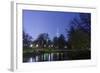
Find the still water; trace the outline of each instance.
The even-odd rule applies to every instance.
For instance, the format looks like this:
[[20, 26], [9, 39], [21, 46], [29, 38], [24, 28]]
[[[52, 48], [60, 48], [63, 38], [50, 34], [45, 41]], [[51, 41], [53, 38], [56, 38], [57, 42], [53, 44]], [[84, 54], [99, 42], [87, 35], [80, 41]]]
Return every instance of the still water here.
[[67, 54], [68, 53], [64, 53], [62, 52], [60, 53], [43, 53], [36, 55], [32, 54], [27, 56], [26, 58], [26, 55], [23, 59], [23, 62], [37, 62], [50, 61], [54, 61], [67, 60], [68, 59]]

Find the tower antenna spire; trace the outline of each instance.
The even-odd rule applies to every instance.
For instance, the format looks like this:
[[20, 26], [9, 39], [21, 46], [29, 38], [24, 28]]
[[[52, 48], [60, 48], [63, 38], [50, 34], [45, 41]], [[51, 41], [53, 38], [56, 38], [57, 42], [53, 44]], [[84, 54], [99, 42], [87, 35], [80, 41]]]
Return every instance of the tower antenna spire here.
[[58, 38], [59, 36], [59, 27], [57, 25], [57, 31], [56, 34]]

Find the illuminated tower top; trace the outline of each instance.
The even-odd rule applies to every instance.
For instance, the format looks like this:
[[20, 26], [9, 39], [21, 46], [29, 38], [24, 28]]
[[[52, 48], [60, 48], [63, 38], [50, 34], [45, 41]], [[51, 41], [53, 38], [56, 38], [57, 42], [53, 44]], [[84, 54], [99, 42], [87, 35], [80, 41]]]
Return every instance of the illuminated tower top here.
[[59, 36], [59, 28], [57, 26], [57, 31], [56, 34], [58, 38]]

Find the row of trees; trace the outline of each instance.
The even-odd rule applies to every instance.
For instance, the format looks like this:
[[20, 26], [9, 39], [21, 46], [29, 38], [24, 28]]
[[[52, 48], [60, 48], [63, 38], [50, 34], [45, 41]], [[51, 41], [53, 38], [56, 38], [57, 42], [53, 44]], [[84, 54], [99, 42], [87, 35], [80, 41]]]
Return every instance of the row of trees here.
[[46, 33], [42, 33], [38, 36], [36, 40], [32, 41], [30, 40], [32, 39], [29, 35], [24, 32], [23, 34], [24, 36], [23, 35], [24, 40], [23, 38], [23, 44], [24, 48], [30, 47], [30, 44], [32, 44], [36, 46], [37, 44], [39, 48], [43, 48], [45, 47], [49, 48], [47, 47], [60, 48], [65, 48], [66, 45], [67, 47], [66, 43], [67, 45], [67, 41], [66, 41], [64, 36], [62, 34], [58, 37], [55, 36], [52, 41], [51, 39], [50, 41], [49, 35]]
[[[24, 48], [29, 47], [30, 44], [32, 43], [36, 45], [37, 44], [38, 44], [40, 48], [46, 47], [50, 47], [48, 46], [52, 45], [52, 47], [57, 48], [64, 48], [66, 47], [70, 49], [83, 49], [87, 48], [86, 49], [90, 48], [91, 36], [91, 14], [89, 13], [80, 13], [79, 16], [79, 18], [75, 18], [71, 21], [70, 26], [70, 30], [68, 30], [70, 31], [66, 30], [66, 34], [68, 37], [66, 39], [62, 34], [58, 37], [55, 36], [52, 41], [50, 39], [48, 34], [46, 33], [41, 33], [35, 41], [31, 41], [32, 37], [31, 37], [27, 34], [24, 32], [23, 33], [23, 46]], [[67, 42], [66, 40], [68, 38]]]

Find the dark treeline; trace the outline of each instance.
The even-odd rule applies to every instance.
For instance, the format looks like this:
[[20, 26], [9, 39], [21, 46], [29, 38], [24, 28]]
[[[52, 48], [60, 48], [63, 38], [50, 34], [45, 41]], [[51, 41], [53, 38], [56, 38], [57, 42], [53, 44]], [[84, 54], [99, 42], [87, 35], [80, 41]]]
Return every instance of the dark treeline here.
[[23, 47], [25, 48], [30, 47], [31, 43], [34, 47], [43, 48], [66, 48], [67, 44], [66, 46], [67, 42], [68, 41], [66, 41], [64, 36], [62, 34], [58, 37], [55, 36], [52, 41], [51, 39], [50, 39], [48, 34], [46, 33], [42, 33], [38, 35], [37, 40], [36, 38], [33, 42], [31, 39], [30, 35], [29, 35], [25, 33], [22, 34], [24, 35], [23, 38], [24, 38], [23, 43]]

